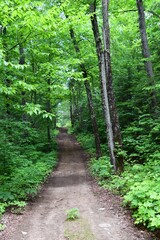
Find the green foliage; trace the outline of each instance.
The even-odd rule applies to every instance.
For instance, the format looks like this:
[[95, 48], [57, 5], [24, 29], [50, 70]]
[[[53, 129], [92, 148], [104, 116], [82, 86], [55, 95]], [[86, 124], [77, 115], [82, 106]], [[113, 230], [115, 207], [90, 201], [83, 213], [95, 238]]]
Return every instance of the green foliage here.
[[87, 152], [88, 153], [92, 156], [96, 155], [95, 154], [95, 145], [94, 138], [93, 134], [87, 133], [80, 133], [78, 134], [77, 132], [76, 136], [77, 134], [77, 140]]
[[151, 230], [160, 229], [160, 204], [159, 206], [160, 198], [160, 169], [159, 165], [160, 155], [158, 152], [151, 156], [150, 155], [150, 159], [151, 160], [142, 165], [140, 164], [129, 165], [128, 163], [125, 167], [125, 170], [120, 176], [112, 174], [111, 167], [109, 162], [107, 158], [105, 157], [100, 158], [100, 160], [92, 159], [89, 166], [92, 173], [98, 180], [102, 186], [122, 195], [124, 199], [124, 204], [128, 205], [133, 211], [133, 215], [136, 224], [143, 224]]
[[3, 231], [5, 229], [5, 225], [0, 223], [0, 231]]
[[29, 160], [25, 159], [25, 166], [22, 162], [21, 167], [17, 168], [16, 167], [12, 173], [11, 173], [9, 177], [3, 176], [1, 179], [3, 185], [0, 186], [0, 201], [4, 202], [12, 200], [22, 199], [26, 199], [29, 197], [36, 195], [39, 188], [39, 184], [43, 182], [50, 173], [55, 166], [56, 166], [56, 153], [53, 151], [47, 154], [42, 153], [40, 158], [38, 158], [36, 163], [33, 163]]
[[79, 209], [77, 208], [73, 208], [71, 209], [70, 209], [66, 211], [67, 215], [67, 220], [73, 221], [79, 218], [80, 214], [79, 213]]
[[156, 120], [152, 118], [149, 114], [146, 114], [139, 117], [138, 121], [133, 122], [132, 124], [123, 131], [123, 133], [124, 141], [123, 139], [125, 149], [127, 152], [130, 159], [139, 162], [143, 163], [146, 159], [148, 159], [150, 155], [156, 151], [160, 150], [160, 133], [159, 135], [160, 124], [159, 120]]
[[5, 203], [0, 203], [0, 218], [1, 216], [5, 211], [7, 204]]
[[[52, 141], [52, 151], [48, 151], [48, 146], [46, 142], [46, 138], [42, 135], [41, 131], [37, 131], [37, 129], [31, 127], [31, 124], [26, 122], [19, 122], [14, 119], [10, 118], [10, 120], [1, 120], [0, 123], [1, 127], [0, 140], [1, 151], [0, 152], [0, 215], [2, 215], [8, 207], [12, 212], [19, 214], [22, 211], [25, 205], [25, 201], [32, 197], [36, 195], [40, 188], [40, 184], [44, 182], [45, 180], [57, 163], [57, 147], [55, 141], [56, 140]], [[57, 133], [57, 131], [53, 131], [54, 137]]]
[[[159, 164], [160, 154], [155, 154], [149, 162], [142, 166], [143, 165], [134, 165], [131, 170], [129, 167], [130, 172], [128, 174], [127, 172], [123, 174], [124, 180], [126, 181], [124, 184], [125, 186], [129, 191], [125, 193], [124, 199], [124, 203], [128, 204], [134, 211], [133, 215], [136, 220], [135, 221], [136, 224], [142, 223], [152, 230], [159, 229], [160, 227], [160, 204], [159, 206], [160, 198], [160, 169]], [[130, 179], [127, 183], [127, 178]], [[159, 159], [156, 158], [158, 157]]]
[[26, 202], [22, 201], [12, 201], [14, 202], [10, 202], [9, 201], [8, 206], [11, 207], [11, 212], [17, 214], [21, 214], [21, 213], [26, 205]]
[[[95, 158], [95, 146], [90, 114], [87, 107], [87, 100], [83, 74], [80, 68], [81, 63], [85, 66], [88, 75], [87, 79], [90, 83], [102, 146], [102, 155], [108, 154], [106, 133], [101, 100], [98, 64], [90, 19], [89, 6], [93, 1], [53, 1], [46, 1], [16, 0], [0, 1], [1, 12], [0, 37], [0, 130], [0, 202], [0, 214], [4, 212], [7, 207], [6, 203], [24, 200], [36, 194], [39, 188], [39, 184], [44, 181], [46, 177], [56, 164], [56, 146], [54, 141], [55, 135], [52, 134], [57, 121], [59, 125], [70, 126], [69, 115], [69, 108], [72, 116], [71, 122], [78, 135], [77, 139], [91, 156]], [[159, 0], [148, 0], [144, 2], [148, 39], [154, 71], [154, 78], [155, 84], [151, 85], [146, 73], [142, 57], [140, 37], [137, 21], [137, 12], [131, 10], [136, 8], [136, 1], [116, 0], [110, 2], [109, 11], [111, 31], [111, 49], [113, 82], [122, 132], [124, 151], [118, 152], [125, 157], [131, 166], [126, 166], [125, 172], [120, 176], [112, 175], [112, 171], [107, 157], [101, 157], [98, 163], [94, 158], [90, 167], [93, 174], [99, 177], [100, 183], [126, 195], [125, 201], [135, 210], [136, 221], [142, 222], [151, 228], [158, 227], [157, 198], [151, 190], [151, 186], [157, 195], [157, 189], [159, 177], [157, 176], [160, 145], [160, 134], [159, 109], [158, 103], [160, 102], [159, 83], [160, 61]], [[70, 27], [74, 29], [80, 52], [76, 53], [69, 35]], [[102, 21], [101, 4], [98, 0], [96, 13], [100, 27]], [[155, 110], [152, 104], [152, 94], [154, 90], [157, 98], [157, 106]], [[19, 64], [21, 57], [24, 57], [24, 64]], [[152, 202], [154, 214], [149, 206]], [[24, 50], [24, 53], [20, 53], [20, 47]], [[144, 206], [144, 198], [147, 203], [147, 207]]]
[[93, 175], [93, 176], [98, 177], [98, 179], [101, 183], [101, 180], [108, 179], [110, 179], [112, 172], [112, 166], [111, 166], [109, 157], [104, 156], [102, 157], [101, 157], [97, 160], [96, 158], [92, 158], [90, 162], [89, 163], [90, 170]]

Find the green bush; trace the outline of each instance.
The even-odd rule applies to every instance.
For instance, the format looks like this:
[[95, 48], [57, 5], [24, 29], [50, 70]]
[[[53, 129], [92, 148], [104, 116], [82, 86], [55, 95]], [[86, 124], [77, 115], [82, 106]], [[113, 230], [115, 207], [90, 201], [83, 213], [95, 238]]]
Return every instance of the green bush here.
[[67, 220], [73, 221], [79, 218], [80, 214], [79, 213], [79, 209], [77, 208], [73, 208], [71, 209], [70, 209], [66, 211], [67, 215]]
[[128, 159], [132, 161], [134, 160], [138, 163], [144, 163], [149, 156], [156, 151], [160, 150], [160, 124], [159, 120], [153, 120], [149, 114], [145, 114], [145, 115], [140, 116], [138, 121], [133, 122], [130, 126], [123, 130], [123, 141], [124, 149], [127, 151], [128, 155]]
[[98, 160], [92, 159], [90, 163], [90, 169], [92, 173], [98, 180], [100, 184], [104, 187], [117, 192], [123, 196], [124, 200], [124, 204], [130, 207], [133, 211], [133, 215], [136, 224], [141, 224], [145, 225], [148, 229], [153, 230], [160, 229], [160, 170], [159, 163], [160, 159], [160, 155], [158, 152], [151, 156], [150, 155], [150, 160], [144, 164], [137, 164], [131, 165], [127, 164], [125, 167], [125, 171], [120, 175], [113, 175], [109, 160], [107, 157], [103, 157]]
[[113, 170], [112, 169], [110, 162], [109, 157], [104, 156], [102, 157], [101, 157], [97, 160], [96, 158], [92, 158], [90, 163], [89, 164], [90, 169], [92, 173], [96, 178], [97, 176], [99, 181], [110, 178]]
[[94, 138], [93, 134], [87, 133], [81, 133], [77, 134], [77, 140], [86, 151], [88, 153], [92, 156], [96, 155], [95, 154], [95, 145]]
[[39, 189], [39, 185], [45, 180], [57, 163], [57, 146], [55, 141], [52, 142], [52, 151], [46, 151], [46, 140], [40, 132], [35, 129], [31, 128], [29, 123], [22, 122], [18, 122], [12, 119], [5, 121], [0, 119], [0, 125], [1, 129], [0, 136], [0, 216], [5, 212], [6, 208], [10, 207], [14, 212], [18, 213], [23, 206], [24, 201], [36, 195]]
[[26, 159], [26, 163], [21, 165], [21, 167], [15, 169], [9, 177], [5, 176], [1, 176], [0, 180], [3, 184], [0, 187], [0, 201], [4, 202], [7, 201], [21, 199], [26, 199], [30, 196], [32, 196], [36, 194], [37, 193], [39, 184], [43, 182], [48, 175], [56, 165], [57, 161], [56, 154], [56, 152], [51, 152], [47, 154], [42, 154], [41, 158], [37, 160], [37, 163], [33, 163], [29, 160], [28, 162]]

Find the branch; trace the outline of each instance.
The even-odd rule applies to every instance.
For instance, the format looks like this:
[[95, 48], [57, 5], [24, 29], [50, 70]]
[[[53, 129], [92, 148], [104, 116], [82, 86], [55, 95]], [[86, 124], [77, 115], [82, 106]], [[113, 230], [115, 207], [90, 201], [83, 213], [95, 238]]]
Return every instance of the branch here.
[[127, 9], [129, 10], [116, 11], [110, 12], [113, 13], [121, 13], [132, 12], [136, 12], [138, 10], [136, 9]]
[[90, 4], [90, 9], [91, 13], [95, 13], [96, 11], [96, 2], [98, 1], [94, 0], [93, 3]]
[[159, 15], [153, 11], [148, 10], [148, 12], [159, 18], [160, 18], [160, 15]]
[[6, 51], [7, 52], [11, 51], [12, 50], [18, 46], [20, 44], [21, 44], [25, 43], [31, 34], [33, 32], [29, 32], [29, 33], [24, 40], [25, 41], [19, 42]]
[[[116, 11], [110, 12], [113, 13], [119, 13], [117, 14], [130, 12], [135, 12], [138, 10], [136, 9], [127, 9], [129, 10]], [[146, 10], [144, 11], [150, 13], [159, 18], [160, 18], [160, 15], [159, 15], [153, 11], [149, 10]]]

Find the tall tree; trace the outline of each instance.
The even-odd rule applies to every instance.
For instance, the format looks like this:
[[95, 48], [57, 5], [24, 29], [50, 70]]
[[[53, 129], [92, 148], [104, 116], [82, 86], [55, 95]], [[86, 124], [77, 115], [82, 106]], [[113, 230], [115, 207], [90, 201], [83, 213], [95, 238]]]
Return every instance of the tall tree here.
[[[19, 47], [19, 52], [20, 56], [19, 63], [20, 65], [24, 65], [25, 63], [25, 59], [24, 48], [22, 44], [20, 42]], [[22, 106], [25, 106], [26, 102], [25, 97], [25, 91], [22, 91], [21, 95], [22, 93]], [[27, 120], [27, 116], [26, 113], [22, 113], [22, 121], [26, 121]], [[23, 74], [22, 77], [23, 79]]]
[[[148, 42], [147, 33], [146, 28], [145, 15], [144, 11], [143, 0], [136, 0], [138, 10], [139, 20], [139, 26], [141, 38], [142, 48], [142, 52], [146, 69], [147, 74], [149, 78], [150, 84], [153, 87], [155, 87], [154, 75], [153, 70], [152, 61], [151, 63], [150, 56], [151, 58]], [[157, 106], [156, 94], [155, 90], [152, 90], [151, 93], [151, 98], [152, 104], [151, 109], [153, 109], [155, 110]]]
[[111, 163], [113, 164], [115, 171], [122, 171], [123, 167], [123, 158], [122, 156], [118, 156], [117, 152], [118, 150], [122, 145], [121, 135], [120, 130], [117, 112], [115, 102], [112, 83], [111, 61], [110, 54], [110, 36], [109, 27], [108, 12], [108, 8], [109, 2], [107, 1], [102, 0], [102, 5], [103, 13], [102, 11], [103, 19], [103, 36], [104, 48], [103, 48], [100, 34], [98, 24], [96, 13], [96, 1], [90, 5], [90, 9], [92, 13], [91, 20], [94, 37], [96, 45], [97, 55], [99, 63], [100, 76], [101, 82], [101, 89], [103, 106], [105, 118], [107, 132], [108, 144], [110, 155]]
[[[86, 91], [88, 102], [88, 106], [90, 111], [92, 123], [93, 129], [95, 139], [96, 151], [96, 155], [98, 159], [101, 155], [100, 139], [98, 131], [98, 126], [95, 112], [94, 107], [93, 101], [92, 94], [89, 81], [88, 79], [87, 81], [88, 75], [85, 65], [83, 64], [85, 63], [81, 63], [80, 66], [83, 75], [84, 81], [84, 83]], [[80, 49], [78, 45], [77, 41], [75, 37], [74, 31], [71, 27], [70, 30], [70, 35], [73, 42], [76, 53], [80, 53]]]

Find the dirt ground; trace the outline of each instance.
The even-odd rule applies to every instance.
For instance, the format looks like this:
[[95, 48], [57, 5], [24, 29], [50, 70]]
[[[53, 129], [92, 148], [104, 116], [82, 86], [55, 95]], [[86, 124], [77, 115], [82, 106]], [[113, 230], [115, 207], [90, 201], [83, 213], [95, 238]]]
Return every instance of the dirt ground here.
[[[48, 180], [44, 185], [40, 195], [31, 203], [27, 206], [23, 215], [17, 216], [10, 214], [6, 214], [3, 220], [7, 227], [5, 231], [0, 234], [0, 239], [3, 240], [85, 240], [152, 240], [154, 239], [145, 231], [138, 229], [134, 226], [129, 214], [120, 206], [120, 198], [113, 195], [109, 192], [100, 189], [94, 181], [88, 176], [86, 168], [86, 157], [83, 151], [72, 135], [67, 135], [67, 132], [64, 128], [58, 136], [59, 154], [59, 164], [55, 172], [52, 173]], [[66, 211], [73, 208], [78, 208], [80, 216], [76, 221], [66, 221], [67, 215]]]

